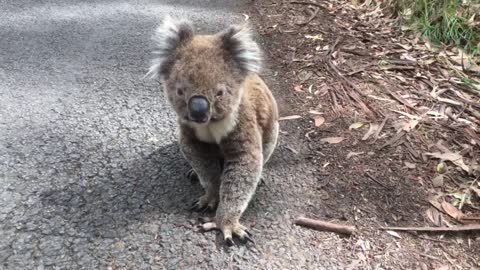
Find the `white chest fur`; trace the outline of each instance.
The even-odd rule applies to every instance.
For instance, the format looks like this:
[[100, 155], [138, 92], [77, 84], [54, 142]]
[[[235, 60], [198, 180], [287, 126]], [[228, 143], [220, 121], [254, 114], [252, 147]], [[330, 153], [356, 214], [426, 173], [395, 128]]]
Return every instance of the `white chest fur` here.
[[192, 125], [196, 136], [200, 141], [208, 143], [218, 143], [232, 131], [235, 127], [237, 123], [237, 114], [232, 114], [222, 120], [216, 122], [212, 122], [206, 125], [198, 125], [196, 124]]

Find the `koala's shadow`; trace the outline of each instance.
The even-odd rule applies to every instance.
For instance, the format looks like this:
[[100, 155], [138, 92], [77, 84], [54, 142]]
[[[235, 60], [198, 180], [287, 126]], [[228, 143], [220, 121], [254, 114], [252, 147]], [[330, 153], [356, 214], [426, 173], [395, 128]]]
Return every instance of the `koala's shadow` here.
[[[187, 217], [193, 214], [189, 209], [192, 202], [204, 192], [199, 182], [193, 182], [186, 178], [185, 173], [191, 168], [181, 154], [177, 143], [172, 143], [161, 147], [148, 155], [133, 161], [128, 161], [105, 168], [105, 173], [86, 179], [79, 177], [62, 188], [49, 190], [40, 194], [43, 212], [42, 218], [61, 220], [65, 230], [82, 237], [105, 237], [109, 238], [120, 237], [129, 229], [143, 222], [153, 221], [162, 215], [177, 214]], [[282, 164], [275, 152], [268, 164], [268, 170], [273, 170]], [[246, 215], [255, 215], [253, 209], [258, 196], [254, 196], [251, 207], [247, 210]], [[262, 189], [262, 184], [258, 189]]]
[[43, 206], [50, 218], [60, 218], [65, 221], [65, 230], [73, 230], [78, 234], [90, 237], [118, 237], [122, 234], [132, 225], [154, 219], [158, 216], [179, 213], [189, 215], [189, 206], [193, 200], [203, 192], [199, 183], [193, 183], [184, 176], [189, 167], [180, 152], [178, 144], [172, 143], [159, 148], [149, 155], [134, 161], [108, 168], [103, 176], [95, 176], [90, 179], [79, 179], [78, 184], [70, 184], [63, 188], [50, 190], [40, 195]]

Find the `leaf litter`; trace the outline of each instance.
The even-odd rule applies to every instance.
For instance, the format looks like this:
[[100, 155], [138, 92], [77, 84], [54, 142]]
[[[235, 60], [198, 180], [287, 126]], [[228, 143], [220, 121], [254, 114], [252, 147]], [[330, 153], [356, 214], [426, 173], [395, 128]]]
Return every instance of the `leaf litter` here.
[[[360, 129], [368, 125], [368, 129], [359, 139], [352, 138], [352, 144], [369, 145], [368, 155], [354, 161], [370, 159], [370, 150], [374, 155], [384, 152], [395, 152], [394, 158], [405, 172], [407, 178], [417, 179], [422, 186], [436, 194], [435, 205], [423, 214], [438, 227], [447, 227], [466, 222], [480, 223], [475, 217], [480, 212], [480, 197], [477, 191], [480, 187], [476, 181], [480, 173], [478, 162], [480, 155], [480, 84], [471, 82], [480, 78], [464, 70], [460, 63], [465, 63], [463, 54], [451, 48], [439, 48], [412, 35], [407, 34], [400, 36], [393, 29], [397, 22], [393, 19], [387, 19], [382, 8], [369, 1], [359, 1], [355, 8], [347, 1], [316, 2], [312, 0], [304, 2], [294, 8], [287, 2], [273, 4], [281, 16], [269, 18], [279, 26], [269, 31], [269, 35], [275, 31], [283, 38], [287, 35], [296, 35], [288, 45], [289, 50], [279, 50], [273, 54], [295, 74], [301, 73], [312, 74], [297, 81], [293, 85], [315, 85], [315, 89], [307, 90], [300, 86], [294, 92], [305, 112], [320, 112], [334, 118], [326, 125], [316, 118], [316, 114], [311, 113], [314, 126], [307, 130], [305, 137], [313, 144], [323, 143], [336, 144], [345, 141], [331, 138], [344, 138], [344, 129]], [[359, 115], [366, 118], [363, 125], [356, 128], [357, 122], [343, 127], [343, 132], [330, 129], [338, 118], [357, 119]], [[335, 21], [342, 29], [331, 35], [329, 25], [318, 23], [326, 14], [337, 15]], [[287, 15], [297, 15], [303, 10], [310, 10], [301, 27], [290, 22]], [[360, 150], [349, 149], [346, 155], [347, 160], [366, 153]], [[316, 152], [324, 158], [323, 149], [329, 145], [313, 145]], [[312, 7], [320, 7], [324, 10], [310, 20]], [[460, 221], [454, 218], [442, 207], [442, 203], [452, 215], [457, 208], [456, 216], [464, 217]], [[436, 142], [444, 139], [445, 148], [438, 147]], [[329, 164], [328, 168], [337, 167], [330, 161], [318, 164]], [[325, 137], [324, 132], [333, 133], [330, 137]], [[455, 228], [451, 231], [462, 231], [462, 228]], [[341, 147], [351, 147], [346, 142]]]

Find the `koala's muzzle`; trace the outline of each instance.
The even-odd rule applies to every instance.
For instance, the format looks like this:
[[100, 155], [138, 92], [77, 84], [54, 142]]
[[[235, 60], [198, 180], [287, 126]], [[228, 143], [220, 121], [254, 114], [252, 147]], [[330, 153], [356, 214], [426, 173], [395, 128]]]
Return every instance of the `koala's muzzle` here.
[[209, 102], [206, 97], [200, 96], [194, 96], [189, 99], [188, 105], [189, 117], [192, 121], [193, 121], [201, 123], [204, 123], [208, 121], [209, 106]]

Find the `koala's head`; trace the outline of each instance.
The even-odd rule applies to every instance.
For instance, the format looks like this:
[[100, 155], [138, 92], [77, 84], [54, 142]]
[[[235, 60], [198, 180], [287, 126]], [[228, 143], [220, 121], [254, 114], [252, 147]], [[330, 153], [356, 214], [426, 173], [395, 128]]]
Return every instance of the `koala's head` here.
[[261, 52], [259, 47], [253, 39], [249, 29], [244, 26], [232, 26], [218, 33], [210, 35], [196, 35], [191, 25], [185, 22], [175, 22], [169, 16], [161, 23], [154, 36], [157, 46], [157, 57], [153, 62], [147, 75], [160, 78], [168, 99], [174, 108], [181, 121], [199, 124], [206, 124], [224, 119], [236, 111], [241, 101], [243, 89], [243, 82], [249, 73], [258, 73], [261, 66]]

